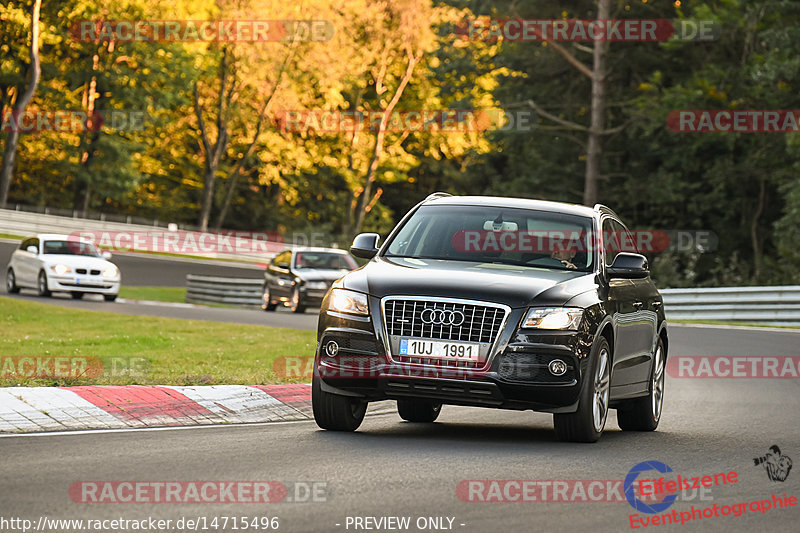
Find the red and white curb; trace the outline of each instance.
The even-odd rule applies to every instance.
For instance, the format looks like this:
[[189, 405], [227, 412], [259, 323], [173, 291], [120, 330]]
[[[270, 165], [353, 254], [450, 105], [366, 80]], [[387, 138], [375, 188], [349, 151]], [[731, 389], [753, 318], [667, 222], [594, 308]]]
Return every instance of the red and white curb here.
[[[96, 429], [134, 428], [306, 420], [311, 418], [310, 384], [290, 384], [286, 385], [135, 386], [21, 387], [0, 388], [0, 433], [10, 433]], [[369, 413], [386, 412], [388, 408], [387, 401], [370, 405]]]

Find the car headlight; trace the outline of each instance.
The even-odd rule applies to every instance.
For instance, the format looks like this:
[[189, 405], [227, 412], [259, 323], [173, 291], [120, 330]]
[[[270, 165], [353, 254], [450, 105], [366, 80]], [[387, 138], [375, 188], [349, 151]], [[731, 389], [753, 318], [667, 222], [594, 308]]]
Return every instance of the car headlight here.
[[565, 330], [576, 329], [581, 319], [583, 313], [583, 309], [573, 308], [533, 308], [529, 310], [522, 323], [522, 328], [531, 328], [557, 330]]
[[103, 272], [103, 276], [107, 278], [114, 278], [118, 275], [118, 271], [117, 267], [113, 266], [107, 266]]
[[368, 306], [367, 295], [362, 293], [343, 289], [333, 289], [329, 301], [329, 310], [358, 315], [368, 315]]
[[54, 265], [51, 265], [51, 269], [58, 275], [63, 275], [67, 273], [69, 273], [73, 270], [68, 266], [63, 264], [58, 264]]
[[309, 289], [327, 289], [328, 287], [328, 283], [324, 281], [310, 281], [306, 283], [306, 287]]

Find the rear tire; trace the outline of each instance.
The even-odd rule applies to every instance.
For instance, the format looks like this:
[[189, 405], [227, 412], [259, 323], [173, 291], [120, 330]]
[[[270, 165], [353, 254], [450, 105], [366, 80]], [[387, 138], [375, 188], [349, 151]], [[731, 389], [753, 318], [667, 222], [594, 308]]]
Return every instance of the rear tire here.
[[74, 299], [82, 299], [84, 295], [84, 293], [82, 292], [71, 292], [71, 298]]
[[10, 294], [20, 293], [20, 287], [16, 285], [16, 281], [15, 274], [12, 268], [9, 268], [7, 272], [6, 284], [7, 292]]
[[322, 390], [319, 377], [315, 375], [312, 381], [312, 406], [315, 421], [320, 428], [328, 430], [353, 432], [361, 425], [366, 412], [367, 402], [356, 398], [333, 394]]
[[51, 292], [48, 288], [48, 285], [46, 273], [42, 269], [39, 273], [37, 285], [38, 295], [42, 297], [47, 297], [51, 296]]
[[420, 400], [397, 400], [397, 409], [401, 418], [409, 422], [422, 423], [430, 423], [435, 421], [438, 417], [441, 411], [442, 404], [430, 401]]
[[663, 342], [659, 339], [656, 348], [650, 383], [650, 395], [626, 401], [618, 407], [617, 414], [618, 425], [624, 431], [654, 431], [658, 426], [662, 412], [664, 394], [665, 372], [665, 363], [666, 359], [663, 347]]
[[602, 335], [593, 347], [586, 375], [584, 376], [579, 401], [578, 409], [575, 413], [554, 414], [554, 427], [557, 438], [562, 441], [591, 443], [597, 441], [602, 434], [607, 419], [610, 379], [611, 354], [608, 342]]
[[103, 295], [105, 301], [108, 302], [112, 302], [116, 300], [118, 296], [119, 295], [113, 294], [109, 294], [111, 295], [105, 294], [107, 295]]
[[265, 285], [262, 300], [262, 309], [265, 311], [273, 311], [277, 308], [277, 304], [272, 302], [271, 295], [269, 288]]

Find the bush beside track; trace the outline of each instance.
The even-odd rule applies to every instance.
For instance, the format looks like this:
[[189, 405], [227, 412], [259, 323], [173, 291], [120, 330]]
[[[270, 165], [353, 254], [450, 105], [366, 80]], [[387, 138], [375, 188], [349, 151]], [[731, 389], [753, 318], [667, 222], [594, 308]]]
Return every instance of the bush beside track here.
[[[153, 384], [166, 385], [255, 384], [286, 383], [297, 381], [276, 376], [272, 364], [278, 357], [313, 355], [315, 348], [315, 332], [282, 328], [120, 314], [98, 311], [86, 311], [0, 297], [0, 386], [45, 386]], [[57, 372], [38, 372], [33, 365], [43, 368], [49, 363], [41, 358], [53, 358], [58, 362], [66, 358], [101, 362], [101, 369], [91, 365], [92, 370], [77, 377]], [[120, 371], [116, 361], [137, 361], [133, 372]], [[21, 358], [27, 359], [20, 375]]]

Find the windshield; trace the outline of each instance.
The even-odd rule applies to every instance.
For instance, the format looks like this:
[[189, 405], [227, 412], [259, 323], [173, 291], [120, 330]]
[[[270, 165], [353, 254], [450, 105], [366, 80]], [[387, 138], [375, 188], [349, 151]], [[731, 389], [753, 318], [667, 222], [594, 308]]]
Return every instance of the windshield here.
[[562, 270], [592, 271], [595, 259], [595, 248], [592, 244], [592, 218], [559, 213], [513, 208], [482, 206], [429, 206], [421, 207], [404, 225], [391, 241], [384, 255], [388, 257], [465, 261]]
[[300, 269], [319, 269], [350, 270], [355, 269], [357, 265], [351, 257], [342, 253], [320, 252], [298, 252], [295, 257], [295, 268]]
[[72, 255], [78, 255], [100, 257], [100, 254], [93, 244], [74, 240], [49, 240], [43, 242], [42, 253], [45, 254]]

